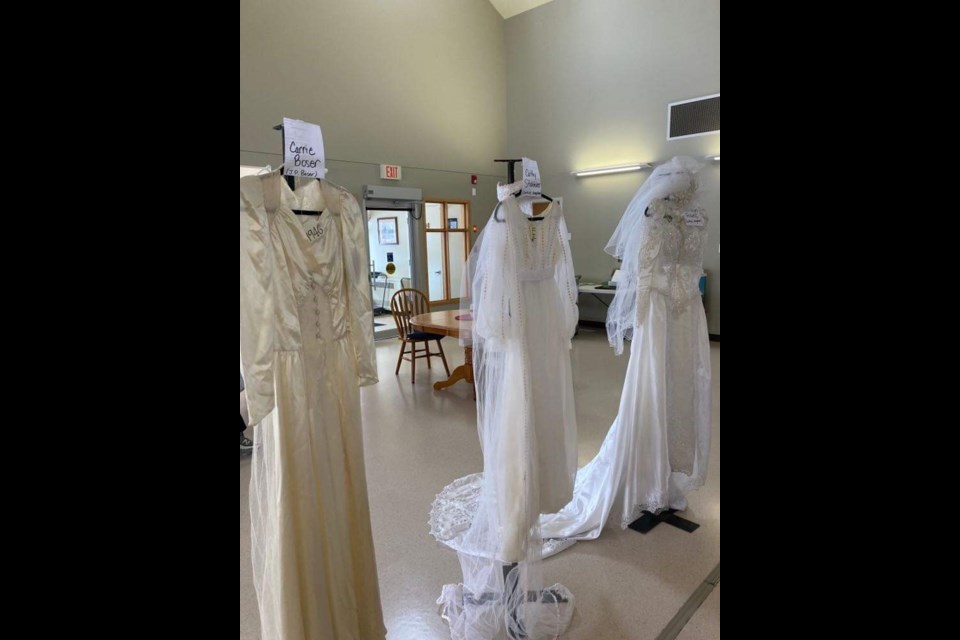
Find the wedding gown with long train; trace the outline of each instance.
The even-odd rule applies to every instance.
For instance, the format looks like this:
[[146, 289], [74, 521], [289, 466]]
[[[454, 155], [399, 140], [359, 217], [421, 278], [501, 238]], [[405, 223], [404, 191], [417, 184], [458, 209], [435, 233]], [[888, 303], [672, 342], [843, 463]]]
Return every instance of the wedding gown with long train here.
[[[707, 218], [699, 204], [696, 176], [700, 164], [682, 156], [658, 167], [633, 198], [606, 250], [622, 260], [623, 279], [608, 314], [608, 335], [619, 355], [626, 339], [631, 339], [629, 363], [617, 416], [597, 456], [577, 473], [573, 500], [557, 512], [540, 517], [543, 557], [554, 555], [581, 540], [597, 539], [611, 516], [624, 529], [645, 511], [657, 512], [666, 508], [686, 509], [685, 495], [704, 484], [709, 456], [711, 367], [706, 317], [699, 291]], [[461, 545], [462, 532], [469, 528], [477, 510], [483, 474], [474, 474], [451, 484], [438, 495], [431, 516], [431, 532], [437, 540], [455, 549]]]
[[647, 511], [656, 513], [668, 508], [686, 510], [686, 495], [705, 482], [710, 444], [711, 365], [709, 339], [705, 313], [699, 289], [708, 220], [697, 200], [696, 163], [680, 158], [658, 168], [645, 185], [648, 191], [623, 218], [635, 215], [607, 249], [623, 260], [632, 282], [616, 294], [627, 305], [611, 305], [610, 337], [615, 348], [622, 348], [622, 338], [632, 336], [629, 361], [618, 414], [597, 456], [578, 472], [573, 501], [556, 514], [543, 516], [540, 529], [549, 555], [569, 546], [571, 541], [597, 539], [609, 518], [624, 529]]
[[[250, 498], [252, 558], [263, 640], [383, 640], [386, 634], [383, 623], [365, 477], [359, 386], [377, 383], [364, 218], [354, 196], [328, 182], [309, 179], [292, 191], [278, 173], [240, 180], [240, 359], [251, 426], [255, 426]], [[295, 216], [293, 210], [324, 211], [320, 216]]]
[[[479, 430], [485, 473], [476, 488], [474, 510], [469, 521], [455, 531], [464, 582], [445, 586], [438, 603], [454, 640], [494, 640], [506, 637], [544, 640], [562, 635], [573, 613], [573, 596], [561, 585], [548, 586], [541, 572], [542, 540], [538, 530], [540, 515], [558, 510], [571, 499], [576, 471], [576, 427], [569, 345], [577, 324], [576, 287], [564, 218], [558, 202], [535, 218], [525, 215], [515, 197], [508, 196], [501, 210], [486, 226], [472, 252], [467, 266], [469, 298], [463, 304], [474, 319], [468, 341], [473, 348]], [[449, 515], [435, 505], [434, 514], [441, 519]]]

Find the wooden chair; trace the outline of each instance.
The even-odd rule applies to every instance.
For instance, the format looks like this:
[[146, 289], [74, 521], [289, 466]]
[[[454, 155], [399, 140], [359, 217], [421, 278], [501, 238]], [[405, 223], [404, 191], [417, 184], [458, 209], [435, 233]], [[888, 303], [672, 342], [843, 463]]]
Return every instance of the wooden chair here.
[[[450, 373], [441, 342], [443, 335], [415, 331], [410, 323], [412, 317], [430, 312], [429, 304], [426, 296], [420, 291], [413, 289], [402, 289], [392, 296], [391, 309], [397, 327], [399, 340], [403, 343], [397, 366], [396, 372], [398, 376], [404, 359], [412, 363], [412, 384], [416, 382], [416, 359], [427, 358], [428, 369], [432, 369], [431, 358], [436, 357], [441, 358], [448, 377]], [[436, 341], [439, 353], [431, 353], [430, 346], [430, 341]], [[412, 345], [412, 350], [410, 356], [405, 358], [408, 345]], [[417, 350], [417, 344], [424, 344], [424, 350]]]

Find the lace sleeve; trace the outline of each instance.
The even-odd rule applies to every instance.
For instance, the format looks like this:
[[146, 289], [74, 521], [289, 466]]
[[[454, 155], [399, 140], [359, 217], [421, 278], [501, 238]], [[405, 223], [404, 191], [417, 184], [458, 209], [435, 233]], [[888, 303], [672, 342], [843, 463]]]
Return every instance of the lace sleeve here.
[[578, 298], [579, 294], [572, 257], [568, 239], [569, 233], [561, 210], [558, 227], [560, 254], [556, 267], [555, 277], [561, 296], [564, 313], [565, 326], [567, 330], [567, 335], [572, 339], [576, 332], [579, 318]]
[[512, 278], [506, 266], [512, 264], [509, 243], [507, 237], [507, 226], [491, 222], [487, 226], [482, 237], [478, 241], [478, 248], [477, 262], [472, 284], [472, 291], [474, 322], [474, 332], [477, 338], [486, 341], [488, 349], [495, 349], [508, 337], [510, 326], [510, 305], [509, 284]]
[[645, 237], [641, 246], [636, 281], [636, 301], [635, 326], [641, 326], [643, 319], [647, 317], [648, 308], [650, 303], [653, 278], [656, 265], [662, 246], [662, 238], [661, 234], [654, 232]]

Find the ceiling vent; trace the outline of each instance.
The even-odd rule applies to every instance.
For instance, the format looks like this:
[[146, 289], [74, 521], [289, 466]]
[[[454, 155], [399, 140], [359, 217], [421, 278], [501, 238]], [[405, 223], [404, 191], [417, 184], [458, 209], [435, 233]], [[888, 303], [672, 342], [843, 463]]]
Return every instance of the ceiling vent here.
[[668, 108], [668, 140], [674, 140], [698, 136], [715, 134], [720, 132], [720, 93], [712, 96], [707, 96], [670, 104]]

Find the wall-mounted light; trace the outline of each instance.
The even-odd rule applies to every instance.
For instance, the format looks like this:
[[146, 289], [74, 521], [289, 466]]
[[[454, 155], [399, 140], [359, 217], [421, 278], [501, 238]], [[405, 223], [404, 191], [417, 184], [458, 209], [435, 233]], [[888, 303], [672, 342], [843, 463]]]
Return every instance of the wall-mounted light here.
[[713, 154], [706, 156], [706, 159], [713, 162], [720, 162], [720, 155], [719, 153], [717, 154]]
[[578, 170], [572, 173], [577, 177], [584, 177], [609, 174], [630, 172], [653, 168], [653, 165], [648, 163], [633, 163], [629, 164], [607, 167]]

